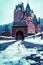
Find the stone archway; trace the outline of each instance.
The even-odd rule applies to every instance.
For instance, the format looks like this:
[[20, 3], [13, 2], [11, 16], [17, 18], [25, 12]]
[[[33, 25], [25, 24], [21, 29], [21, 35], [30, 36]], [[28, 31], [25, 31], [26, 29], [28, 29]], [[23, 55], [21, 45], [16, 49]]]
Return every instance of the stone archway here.
[[16, 34], [16, 40], [23, 40], [24, 39], [24, 35], [22, 31], [17, 31]]

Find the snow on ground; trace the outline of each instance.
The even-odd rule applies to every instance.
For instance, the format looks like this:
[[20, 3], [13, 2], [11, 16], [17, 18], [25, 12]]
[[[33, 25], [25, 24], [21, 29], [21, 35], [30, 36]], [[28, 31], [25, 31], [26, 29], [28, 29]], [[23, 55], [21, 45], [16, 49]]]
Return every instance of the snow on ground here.
[[10, 36], [0, 36], [1, 38], [5, 38], [16, 39], [14, 37]]
[[[23, 58], [23, 57], [30, 56], [32, 54], [38, 54], [38, 56], [40, 55], [42, 60], [43, 58], [42, 52], [40, 52], [40, 54], [39, 54], [38, 53], [36, 48], [27, 48], [29, 49], [25, 48], [25, 46], [21, 44], [23, 42], [20, 40], [13, 43], [13, 44], [7, 47], [4, 51], [0, 51], [0, 65], [31, 65], [31, 63], [37, 63], [33, 60], [31, 60], [29, 59], [28, 61], [24, 59]], [[29, 42], [31, 42], [35, 44], [42, 44], [43, 46], [43, 40], [41, 40], [41, 37], [34, 37], [36, 38], [30, 37], [26, 37], [24, 40], [24, 41]], [[16, 40], [7, 40], [9, 41], [3, 40], [5, 41], [0, 41], [0, 44], [6, 43], [7, 42], [8, 43]]]
[[41, 39], [41, 34], [43, 34], [43, 32], [40, 32], [36, 34], [31, 36], [27, 36], [24, 40], [24, 41], [31, 42], [35, 44], [39, 44], [43, 45], [43, 39]]
[[24, 40], [24, 41], [29, 42], [36, 44], [38, 44], [43, 45], [43, 39], [42, 41], [41, 37], [37, 37], [33, 38], [26, 37]]
[[[14, 65], [18, 62], [19, 59], [20, 61], [21, 57], [19, 54], [20, 52], [18, 50], [17, 44], [18, 45], [16, 41], [16, 43], [10, 46], [4, 51], [0, 52], [0, 62], [1, 60], [0, 65], [4, 65], [4, 63], [7, 63], [8, 65], [12, 65], [11, 64], [10, 61], [14, 62]], [[18, 44], [19, 43], [22, 41], [19, 42], [18, 40]], [[9, 64], [9, 63], [10, 63], [10, 64]]]
[[0, 40], [0, 44], [12, 42], [17, 41], [15, 40]]
[[[14, 65], [18, 63], [19, 59], [21, 64], [19, 65], [30, 65], [31, 61], [30, 63], [31, 60], [27, 62], [26, 60], [22, 59], [22, 57], [29, 56], [32, 54], [36, 54], [37, 52], [37, 50], [35, 49], [28, 49], [24, 47], [25, 46], [20, 43], [22, 43], [21, 39], [20, 41], [18, 41], [13, 44], [7, 48], [3, 51], [0, 51], [0, 62], [1, 60], [0, 65], [11, 65], [15, 64]], [[33, 62], [33, 61], [32, 60], [32, 62]], [[34, 60], [34, 62], [35, 62], [35, 61]], [[14, 64], [12, 64], [12, 63], [13, 63]]]
[[29, 49], [25, 48], [24, 45], [21, 44], [22, 41], [21, 40], [14, 43], [14, 44], [10, 46], [6, 49], [5, 50], [3, 53], [4, 53], [10, 57], [14, 56], [12, 55], [17, 55], [21, 56], [25, 55], [23, 56], [27, 55], [36, 54], [37, 53], [37, 49], [31, 49], [33, 48]]

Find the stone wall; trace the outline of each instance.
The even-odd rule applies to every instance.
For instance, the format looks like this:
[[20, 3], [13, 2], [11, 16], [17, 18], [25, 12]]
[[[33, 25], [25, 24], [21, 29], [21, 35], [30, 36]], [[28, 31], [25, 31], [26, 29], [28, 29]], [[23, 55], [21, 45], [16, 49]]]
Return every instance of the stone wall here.
[[12, 36], [15, 37], [16, 37], [16, 33], [19, 31], [22, 31], [25, 37], [26, 35], [27, 37], [27, 27], [25, 26], [16, 26], [14, 27], [13, 25], [12, 30]]

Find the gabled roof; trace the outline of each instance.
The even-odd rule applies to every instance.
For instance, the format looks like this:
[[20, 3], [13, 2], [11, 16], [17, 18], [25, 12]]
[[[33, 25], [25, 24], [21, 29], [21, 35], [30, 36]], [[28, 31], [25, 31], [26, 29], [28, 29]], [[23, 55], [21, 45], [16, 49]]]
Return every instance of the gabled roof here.
[[22, 21], [18, 22], [13, 22], [13, 26], [27, 26], [27, 25], [26, 21]]

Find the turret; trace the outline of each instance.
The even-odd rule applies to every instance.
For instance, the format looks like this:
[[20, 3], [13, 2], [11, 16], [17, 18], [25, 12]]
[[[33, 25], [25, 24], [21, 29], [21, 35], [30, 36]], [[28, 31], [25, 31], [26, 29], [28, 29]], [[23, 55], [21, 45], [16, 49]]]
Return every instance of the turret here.
[[27, 13], [28, 12], [32, 11], [31, 10], [28, 2], [26, 8]]

